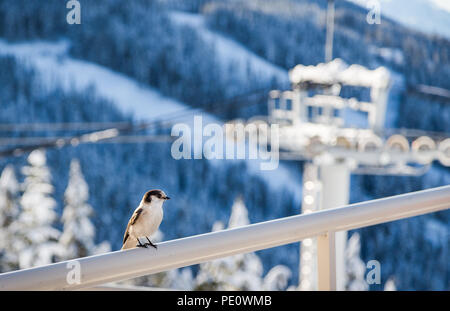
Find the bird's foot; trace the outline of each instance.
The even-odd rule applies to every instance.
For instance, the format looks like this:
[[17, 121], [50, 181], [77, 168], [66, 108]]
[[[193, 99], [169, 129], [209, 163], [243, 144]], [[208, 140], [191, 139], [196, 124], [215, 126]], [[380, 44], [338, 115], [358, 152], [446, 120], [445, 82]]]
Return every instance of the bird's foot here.
[[144, 243], [147, 245], [149, 245], [155, 248], [156, 249], [157, 249], [157, 245], [153, 244], [147, 236], [146, 237], [146, 238], [148, 242], [149, 243]]
[[148, 243], [146, 243], [142, 244], [139, 238], [137, 239], [138, 241], [138, 245], [137, 243], [136, 247], [147, 248], [149, 247], [147, 247]]

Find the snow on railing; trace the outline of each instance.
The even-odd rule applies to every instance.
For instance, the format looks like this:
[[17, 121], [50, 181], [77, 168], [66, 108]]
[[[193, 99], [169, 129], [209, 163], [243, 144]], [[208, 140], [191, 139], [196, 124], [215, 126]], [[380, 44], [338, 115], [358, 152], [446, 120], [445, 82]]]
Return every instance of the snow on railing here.
[[[450, 185], [426, 190], [324, 210], [308, 214], [287, 217], [231, 229], [208, 233], [160, 243], [157, 250], [153, 248], [146, 249], [136, 248], [124, 251], [118, 251], [22, 270], [0, 274], [0, 290], [69, 290], [93, 287], [101, 284], [133, 278], [208, 261], [241, 253], [246, 253], [291, 243], [315, 236], [323, 237], [321, 244], [325, 249], [319, 253], [319, 289], [335, 289], [335, 275], [333, 257], [334, 241], [332, 232], [355, 229], [447, 209], [450, 209]], [[73, 273], [79, 273], [79, 278], [73, 278]]]

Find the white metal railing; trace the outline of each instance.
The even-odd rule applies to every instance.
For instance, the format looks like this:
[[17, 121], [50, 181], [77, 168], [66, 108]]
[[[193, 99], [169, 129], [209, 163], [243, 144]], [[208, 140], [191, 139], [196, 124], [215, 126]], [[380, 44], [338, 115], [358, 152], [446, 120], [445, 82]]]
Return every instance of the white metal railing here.
[[[246, 226], [178, 239], [160, 243], [157, 250], [153, 249], [136, 248], [124, 251], [118, 251], [22, 270], [0, 274], [0, 290], [68, 290], [86, 288], [115, 281], [123, 280], [182, 267], [236, 254], [250, 252], [296, 242], [309, 237], [319, 236], [326, 237], [337, 231], [350, 230], [433, 212], [450, 208], [450, 185], [427, 190], [330, 209], [253, 224]], [[319, 289], [334, 289], [333, 252], [329, 249], [319, 253], [319, 261], [324, 262], [327, 268], [321, 270], [319, 279], [328, 284], [319, 285]], [[79, 264], [81, 275], [80, 283], [70, 284], [67, 278], [68, 274], [73, 268], [74, 260]]]

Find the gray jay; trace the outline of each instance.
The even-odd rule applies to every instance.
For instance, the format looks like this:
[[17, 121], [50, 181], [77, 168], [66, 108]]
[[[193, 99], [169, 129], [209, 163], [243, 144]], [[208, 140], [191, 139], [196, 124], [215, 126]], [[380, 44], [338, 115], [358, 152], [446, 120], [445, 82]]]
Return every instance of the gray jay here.
[[[150, 241], [149, 236], [156, 232], [161, 223], [163, 216], [163, 204], [165, 201], [171, 199], [161, 190], [150, 190], [145, 193], [139, 205], [134, 212], [128, 223], [124, 236], [122, 250], [137, 247], [143, 247], [147, 248], [149, 245], [157, 249], [157, 246]], [[142, 238], [145, 242], [144, 243], [140, 242]]]

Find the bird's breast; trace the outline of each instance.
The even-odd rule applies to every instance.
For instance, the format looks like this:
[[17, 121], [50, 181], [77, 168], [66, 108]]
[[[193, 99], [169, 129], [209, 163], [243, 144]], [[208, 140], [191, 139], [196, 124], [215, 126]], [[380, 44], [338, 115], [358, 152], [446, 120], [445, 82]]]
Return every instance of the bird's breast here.
[[141, 215], [142, 219], [143, 220], [139, 223], [143, 226], [140, 226], [139, 230], [141, 235], [147, 235], [145, 236], [152, 235], [157, 230], [162, 221], [163, 215], [163, 213], [162, 208], [153, 208], [151, 209], [144, 209], [144, 210]]
[[163, 211], [161, 207], [155, 207], [157, 208], [153, 208], [149, 211], [148, 211], [147, 215], [148, 220], [147, 221], [151, 224], [157, 224], [157, 226], [159, 226], [162, 220], [163, 216]]

